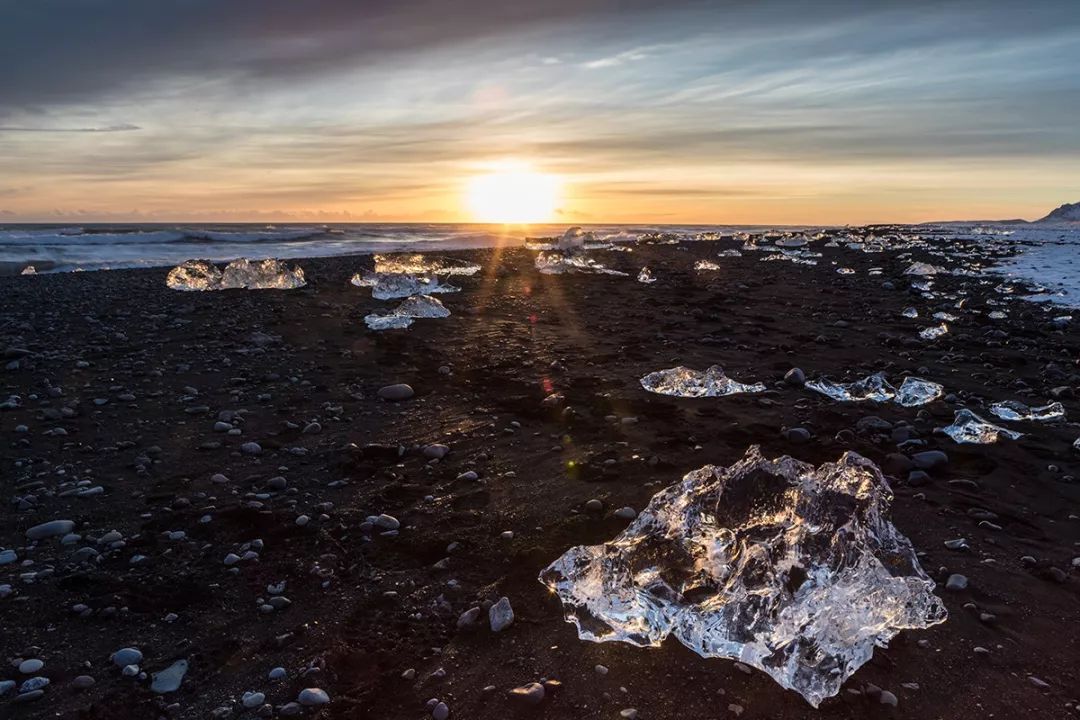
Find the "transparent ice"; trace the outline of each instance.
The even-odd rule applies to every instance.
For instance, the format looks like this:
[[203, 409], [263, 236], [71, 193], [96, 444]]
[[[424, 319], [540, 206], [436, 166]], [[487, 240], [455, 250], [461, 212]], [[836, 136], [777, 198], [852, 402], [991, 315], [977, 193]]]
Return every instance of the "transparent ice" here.
[[192, 259], [186, 261], [170, 270], [166, 279], [166, 284], [170, 289], [185, 291], [203, 291], [221, 289], [222, 272], [209, 261]]
[[885, 402], [894, 398], [897, 391], [885, 378], [884, 373], [876, 373], [853, 383], [836, 383], [824, 377], [819, 379], [808, 381], [805, 386], [810, 389], [825, 395], [837, 401], [850, 402], [859, 402], [866, 401]]
[[306, 285], [303, 270], [298, 266], [289, 269], [278, 260], [271, 258], [258, 261], [251, 261], [245, 258], [239, 258], [226, 265], [221, 276], [221, 289], [295, 289]]
[[761, 383], [744, 384], [727, 377], [720, 366], [715, 365], [702, 372], [681, 366], [647, 374], [640, 381], [643, 388], [653, 393], [682, 397], [716, 397], [742, 393], [756, 393], [765, 391], [765, 385]]
[[580, 638], [596, 642], [619, 641], [643, 647], [657, 647], [670, 634], [699, 655], [734, 659], [762, 670], [784, 687], [798, 692], [813, 706], [838, 693], [843, 682], [901, 630], [925, 628], [945, 621], [947, 613], [920, 565], [910, 542], [888, 520], [892, 493], [879, 468], [854, 452], [817, 468], [786, 456], [768, 461], [754, 445], [730, 468], [708, 465], [685, 475], [681, 481], [659, 492], [623, 533], [603, 545], [573, 547], [542, 572], [539, 579], [562, 600], [566, 620], [575, 624]]
[[[413, 295], [458, 292], [460, 288], [447, 284], [442, 284], [437, 277], [418, 276], [409, 274], [382, 274], [376, 273], [376, 278], [372, 288], [372, 297], [381, 300], [405, 298]], [[364, 277], [360, 280], [367, 283], [370, 278]], [[355, 276], [352, 284], [357, 284]]]
[[963, 444], [993, 444], [1000, 438], [1015, 440], [1021, 438], [1022, 434], [1001, 427], [988, 422], [968, 409], [963, 409], [956, 412], [953, 423], [941, 430], [956, 442]]
[[384, 255], [376, 254], [374, 258], [375, 272], [382, 274], [448, 275], [455, 275], [472, 276], [481, 270], [481, 265], [458, 259], [439, 257], [431, 257], [420, 254], [404, 254]]
[[36, 275], [37, 273], [35, 266], [31, 265], [26, 265], [28, 266], [24, 267], [20, 273], [20, 275]]
[[928, 340], [932, 340], [947, 334], [949, 329], [947, 324], [941, 323], [940, 325], [928, 327], [920, 331], [919, 336], [921, 339]]
[[535, 260], [535, 266], [543, 274], [586, 273], [611, 275], [616, 276], [626, 276], [626, 273], [610, 269], [581, 253], [551, 251], [539, 253]]
[[697, 260], [693, 268], [697, 271], [713, 271], [722, 269], [722, 266], [710, 260]]
[[728, 257], [742, 257], [742, 253], [738, 250], [734, 249], [726, 249], [728, 250], [723, 250], [717, 253], [717, 257], [725, 258]]
[[990, 412], [999, 418], [1010, 421], [1034, 421], [1045, 422], [1065, 419], [1065, 408], [1060, 402], [1055, 402], [1039, 407], [1031, 407], [1019, 401], [1002, 401], [989, 406]]
[[415, 295], [407, 298], [388, 314], [370, 314], [365, 317], [365, 322], [370, 329], [375, 330], [402, 329], [409, 327], [415, 318], [445, 318], [451, 315], [450, 311], [436, 298], [426, 295]]
[[636, 278], [639, 283], [649, 284], [656, 282], [656, 279], [651, 270], [647, 267], [643, 267]]
[[919, 314], [917, 309], [913, 307], [907, 307], [902, 311], [902, 315], [907, 318], [917, 318]]
[[919, 378], [908, 376], [897, 391], [894, 400], [899, 404], [906, 407], [920, 406], [932, 402], [942, 396], [944, 389], [941, 384]]
[[907, 268], [904, 274], [909, 275], [933, 275], [947, 272], [945, 268], [921, 262], [916, 262]]

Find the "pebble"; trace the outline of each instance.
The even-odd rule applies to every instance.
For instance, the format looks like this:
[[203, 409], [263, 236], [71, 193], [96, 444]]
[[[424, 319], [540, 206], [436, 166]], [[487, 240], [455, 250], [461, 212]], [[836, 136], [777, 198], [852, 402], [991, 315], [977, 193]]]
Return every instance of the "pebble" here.
[[545, 694], [544, 686], [539, 683], [534, 682], [523, 686], [512, 689], [509, 694], [512, 699], [532, 705], [536, 705], [540, 703], [544, 700]]
[[241, 703], [244, 708], [251, 709], [261, 706], [265, 701], [265, 694], [260, 692], [253, 692], [249, 691], [244, 693], [241, 699]]
[[637, 515], [636, 511], [630, 507], [624, 507], [615, 511], [614, 516], [621, 520], [633, 520]]
[[603, 507], [603, 502], [596, 498], [588, 500], [585, 505], [585, 509], [592, 512], [598, 512], [602, 511]]
[[811, 438], [811, 434], [810, 431], [804, 428], [798, 427], [785, 430], [785, 437], [788, 441], [797, 444], [807, 443]]
[[784, 377], [784, 382], [791, 386], [796, 387], [804, 385], [806, 381], [806, 377], [804, 371], [797, 367], [789, 370]]
[[92, 676], [86, 675], [81, 675], [73, 678], [71, 685], [74, 690], [81, 690], [88, 689], [94, 685], [96, 681]]
[[268, 675], [268, 679], [272, 681], [276, 681], [285, 678], [287, 674], [285, 669], [282, 667], [276, 667], [271, 670]]
[[138, 649], [129, 647], [116, 651], [112, 656], [112, 662], [117, 666], [122, 668], [131, 665], [140, 663], [143, 658], [143, 654]]
[[33, 674], [39, 671], [43, 668], [45, 663], [38, 659], [28, 659], [20, 662], [18, 669], [21, 674]]
[[514, 620], [514, 615], [509, 599], [504, 596], [489, 609], [489, 621], [492, 632], [500, 632], [510, 626]]
[[450, 713], [449, 707], [443, 702], [439, 702], [434, 708], [431, 713], [434, 720], [447, 720]]
[[174, 692], [180, 688], [184, 677], [188, 669], [188, 662], [182, 659], [175, 662], [164, 670], [153, 674], [152, 679], [151, 690], [156, 693], [161, 694]]
[[65, 535], [72, 532], [75, 526], [74, 522], [70, 520], [53, 520], [30, 528], [26, 532], [26, 537], [31, 540], [40, 540], [61, 535]]
[[385, 386], [378, 390], [378, 396], [384, 400], [393, 401], [400, 401], [412, 398], [416, 393], [410, 385], [401, 383]]
[[10, 564], [18, 560], [18, 557], [15, 551], [11, 549], [0, 551], [0, 566]]
[[917, 468], [924, 470], [932, 470], [947, 465], [949, 461], [948, 456], [942, 451], [934, 450], [917, 453], [910, 458]]
[[330, 702], [330, 697], [325, 691], [319, 688], [306, 688], [299, 693], [297, 700], [302, 706], [316, 706], [326, 704]]
[[442, 459], [450, 452], [450, 448], [446, 445], [442, 444], [432, 444], [424, 447], [423, 452], [424, 456], [429, 459]]
[[379, 528], [385, 530], [396, 530], [400, 528], [400, 522], [393, 516], [386, 514], [381, 514], [373, 520], [374, 525]]
[[895, 707], [898, 705], [898, 699], [896, 695], [891, 692], [886, 690], [882, 690], [879, 697], [880, 704]]
[[240, 451], [244, 454], [253, 456], [261, 454], [263, 449], [259, 443], [251, 441], [240, 444]]

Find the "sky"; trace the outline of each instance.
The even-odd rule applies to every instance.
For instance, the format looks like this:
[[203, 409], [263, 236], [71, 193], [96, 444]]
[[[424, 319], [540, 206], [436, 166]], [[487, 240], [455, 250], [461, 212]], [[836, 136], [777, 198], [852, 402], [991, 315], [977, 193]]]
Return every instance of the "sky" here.
[[578, 223], [828, 224], [1040, 217], [1059, 204], [1080, 201], [1080, 1], [848, 2], [565, 0], [514, 2], [503, 0], [0, 0], [0, 222], [125, 221], [389, 221], [456, 222], [476, 220], [468, 199], [470, 182], [510, 162], [557, 180], [559, 192], [551, 220]]

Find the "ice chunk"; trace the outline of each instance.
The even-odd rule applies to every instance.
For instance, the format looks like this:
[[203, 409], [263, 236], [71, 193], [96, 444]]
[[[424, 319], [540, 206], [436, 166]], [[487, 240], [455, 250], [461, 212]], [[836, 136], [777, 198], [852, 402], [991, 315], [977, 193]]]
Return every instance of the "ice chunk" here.
[[732, 257], [742, 257], [742, 253], [738, 250], [734, 249], [727, 249], [721, 251], [717, 253], [717, 257], [723, 258]]
[[20, 273], [20, 275], [36, 275], [37, 273], [35, 266], [31, 265], [26, 265], [28, 266], [24, 267]]
[[776, 240], [774, 245], [779, 248], [798, 248], [806, 246], [808, 242], [805, 237], [797, 236], [795, 237], [787, 237]]
[[841, 267], [837, 269], [837, 273], [843, 275], [850, 275], [855, 274], [856, 271], [854, 269], [846, 267]]
[[271, 258], [253, 262], [245, 258], [240, 258], [229, 263], [222, 272], [221, 289], [295, 289], [306, 285], [303, 270], [298, 266], [287, 268], [279, 260]]
[[193, 260], [186, 261], [170, 270], [166, 279], [166, 284], [170, 289], [185, 291], [199, 291], [216, 290], [221, 288], [222, 272], [208, 260]]
[[917, 318], [919, 314], [917, 309], [913, 307], [907, 307], [902, 311], [902, 315], [907, 318]]
[[381, 274], [449, 275], [473, 276], [481, 269], [480, 265], [459, 259], [438, 257], [430, 257], [419, 254], [385, 255], [376, 254], [374, 258], [375, 272]]
[[908, 267], [904, 274], [907, 275], [933, 275], [948, 272], [945, 268], [921, 262], [915, 262], [910, 266]]
[[437, 277], [416, 276], [409, 274], [376, 274], [377, 278], [372, 288], [372, 297], [381, 300], [405, 298], [413, 295], [458, 292], [460, 288], [447, 284], [442, 284]]
[[539, 253], [535, 260], [535, 266], [543, 274], [586, 273], [611, 275], [616, 276], [626, 276], [626, 273], [609, 269], [596, 261], [580, 253], [565, 253], [557, 251]]
[[937, 383], [910, 376], [905, 379], [896, 393], [895, 402], [906, 407], [920, 406], [932, 402], [942, 396], [944, 390], [943, 386]]
[[759, 383], [747, 385], [727, 377], [720, 366], [715, 365], [702, 372], [681, 366], [651, 373], [641, 378], [640, 382], [643, 388], [653, 393], [683, 397], [716, 397], [742, 393], [756, 393], [765, 391], [765, 384]]
[[988, 317], [995, 320], [1004, 319], [1007, 317], [1006, 313], [998, 310], [995, 310], [988, 313]]
[[928, 340], [932, 340], [942, 336], [948, 332], [948, 325], [944, 323], [939, 324], [941, 325], [928, 327], [920, 331], [919, 336], [921, 339]]
[[808, 381], [805, 386], [810, 389], [825, 395], [837, 401], [850, 402], [860, 402], [864, 401], [885, 402], [892, 399], [896, 396], [896, 389], [885, 378], [884, 373], [876, 373], [853, 383], [835, 383], [824, 377], [819, 379]]
[[953, 423], [947, 427], [941, 428], [943, 432], [958, 443], [977, 444], [988, 444], [995, 443], [1001, 437], [1012, 440], [1022, 437], [1021, 433], [1015, 432], [990, 423], [986, 421], [968, 409], [963, 409], [956, 412]]
[[451, 315], [450, 311], [436, 298], [426, 295], [415, 295], [407, 298], [395, 309], [391, 312], [386, 314], [370, 314], [365, 317], [365, 322], [370, 329], [375, 330], [402, 329], [409, 327], [415, 318], [445, 318]]
[[636, 278], [639, 283], [649, 284], [656, 282], [656, 279], [651, 270], [647, 267], [643, 267]]
[[527, 238], [525, 244], [526, 248], [531, 250], [546, 251], [558, 250], [571, 252], [592, 249], [599, 249], [609, 247], [611, 243], [603, 241], [598, 241], [593, 233], [585, 231], [579, 226], [568, 228], [560, 238]]
[[877, 466], [852, 451], [818, 468], [786, 456], [768, 461], [755, 445], [731, 467], [703, 466], [657, 494], [624, 532], [604, 545], [573, 547], [544, 570], [538, 579], [562, 600], [566, 621], [576, 624], [580, 638], [596, 642], [619, 641], [642, 647], [657, 647], [670, 634], [702, 657], [731, 658], [758, 668], [817, 707], [825, 698], [836, 695], [844, 681], [901, 630], [925, 628], [943, 622], [948, 615], [908, 540], [888, 520], [892, 492]]
[[1031, 407], [1019, 401], [1002, 401], [989, 406], [990, 412], [999, 418], [1010, 421], [1034, 421], [1045, 422], [1065, 419], [1065, 410], [1061, 402], [1055, 402], [1039, 407]]
[[934, 313], [933, 318], [940, 321], [949, 322], [955, 321], [959, 318], [953, 314], [946, 312], [943, 311]]
[[695, 262], [694, 269], [697, 271], [713, 271], [722, 269], [722, 266], [712, 261], [703, 259]]

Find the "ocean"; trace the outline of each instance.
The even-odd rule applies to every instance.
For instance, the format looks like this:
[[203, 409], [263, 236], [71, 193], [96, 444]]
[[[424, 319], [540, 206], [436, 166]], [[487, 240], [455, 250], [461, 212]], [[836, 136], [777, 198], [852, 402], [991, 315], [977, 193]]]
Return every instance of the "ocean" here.
[[[446, 250], [523, 245], [527, 237], [559, 237], [568, 225], [498, 226], [475, 224], [377, 224], [317, 225], [174, 224], [0, 225], [0, 266], [16, 272], [30, 265], [39, 273], [172, 266], [193, 258], [224, 262], [238, 257], [290, 259], [399, 251], [428, 252]], [[948, 238], [977, 239], [991, 249], [1006, 248], [1013, 257], [994, 260], [989, 270], [1047, 288], [1034, 298], [1080, 308], [1080, 226], [990, 225], [956, 223], [943, 225], [883, 226], [878, 232], [887, 237], [891, 232], [933, 237], [947, 256]], [[630, 244], [644, 237], [665, 236], [691, 240], [744, 233], [756, 234], [802, 232], [809, 234], [825, 228], [712, 225], [585, 225], [598, 240]]]

